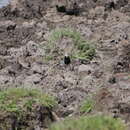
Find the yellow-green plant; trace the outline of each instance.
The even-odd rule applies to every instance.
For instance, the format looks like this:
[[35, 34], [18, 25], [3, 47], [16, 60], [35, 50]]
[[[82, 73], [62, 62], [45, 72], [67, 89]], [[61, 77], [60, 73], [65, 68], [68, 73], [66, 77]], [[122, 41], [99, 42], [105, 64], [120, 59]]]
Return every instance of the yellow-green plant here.
[[80, 108], [80, 112], [82, 113], [86, 113], [91, 112], [94, 107], [95, 104], [93, 100], [92, 99], [88, 99], [84, 101]]
[[86, 41], [81, 35], [80, 33], [71, 29], [67, 28], [63, 28], [61, 29], [57, 29], [53, 30], [48, 40], [48, 47], [46, 47], [50, 49], [50, 51], [53, 50], [58, 49], [58, 48], [57, 44], [56, 44], [58, 40], [62, 39], [63, 37], [67, 37], [72, 39], [73, 41], [74, 47], [72, 51], [72, 54], [71, 54], [73, 58], [81, 59], [86, 60], [84, 59], [88, 59], [92, 60], [95, 55], [96, 51], [95, 50], [94, 44], [91, 42]]
[[56, 123], [52, 125], [49, 129], [50, 130], [126, 130], [126, 128], [122, 121], [119, 119], [115, 119], [111, 117], [107, 116], [95, 115], [97, 116], [83, 116], [77, 119], [67, 119], [61, 122]]
[[43, 93], [39, 90], [33, 89], [17, 88], [11, 88], [6, 90], [0, 91], [0, 110], [1, 114], [3, 112], [12, 112], [16, 114], [20, 114], [21, 113], [27, 109], [33, 109], [33, 107], [38, 105], [42, 106], [43, 104], [43, 106], [51, 108], [52, 107], [56, 104], [56, 102], [54, 98], [48, 95]]

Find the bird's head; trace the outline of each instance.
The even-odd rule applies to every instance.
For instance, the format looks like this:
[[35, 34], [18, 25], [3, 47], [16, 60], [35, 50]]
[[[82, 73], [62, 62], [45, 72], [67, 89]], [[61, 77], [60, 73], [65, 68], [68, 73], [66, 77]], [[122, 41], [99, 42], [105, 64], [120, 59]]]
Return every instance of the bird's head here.
[[65, 57], [69, 57], [68, 53], [65, 53]]

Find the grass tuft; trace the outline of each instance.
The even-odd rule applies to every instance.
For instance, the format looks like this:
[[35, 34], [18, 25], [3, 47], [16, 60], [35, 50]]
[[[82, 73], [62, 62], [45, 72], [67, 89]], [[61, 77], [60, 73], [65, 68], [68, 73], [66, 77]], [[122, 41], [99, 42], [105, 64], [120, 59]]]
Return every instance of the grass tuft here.
[[17, 114], [19, 114], [27, 110], [28, 109], [34, 109], [32, 108], [39, 105], [42, 106], [49, 107], [49, 108], [53, 107], [56, 103], [54, 98], [45, 94], [38, 90], [34, 89], [17, 88], [11, 88], [0, 92], [0, 112], [13, 112]]
[[56, 44], [58, 40], [62, 40], [63, 37], [67, 37], [72, 39], [73, 41], [74, 47], [71, 53], [72, 57], [78, 59], [85, 60], [87, 59], [92, 60], [96, 53], [94, 45], [92, 42], [89, 42], [84, 39], [79, 32], [75, 31], [74, 31], [71, 29], [65, 28], [61, 28], [63, 29], [57, 29], [53, 31], [52, 32], [49, 38], [48, 43], [48, 47], [46, 47], [50, 49], [50, 51], [54, 50], [53, 51], [58, 48], [58, 45]]
[[92, 99], [88, 99], [84, 101], [80, 108], [80, 112], [83, 113], [88, 113], [92, 111], [94, 107], [95, 104], [93, 100]]
[[77, 119], [66, 119], [66, 120], [52, 125], [49, 129], [50, 130], [126, 130], [126, 128], [124, 124], [122, 123], [120, 119], [115, 119], [111, 117], [107, 116], [104, 116], [98, 115], [96, 116], [83, 116]]

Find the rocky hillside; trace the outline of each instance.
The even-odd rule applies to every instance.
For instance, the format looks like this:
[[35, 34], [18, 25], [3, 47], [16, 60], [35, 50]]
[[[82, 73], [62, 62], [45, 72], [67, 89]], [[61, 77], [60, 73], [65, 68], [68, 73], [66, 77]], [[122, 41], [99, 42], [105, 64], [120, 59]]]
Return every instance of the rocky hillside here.
[[[78, 0], [74, 1], [58, 0], [12, 0], [9, 5], [0, 9], [0, 84], [1, 89], [6, 88], [23, 86], [27, 88], [40, 88], [44, 92], [54, 96], [58, 103], [57, 107], [53, 110], [59, 120], [69, 116], [75, 116], [83, 114], [88, 114], [101, 113], [109, 114], [114, 117], [118, 117], [125, 121], [129, 127], [130, 115], [130, 58], [130, 0]], [[70, 15], [67, 13], [61, 13], [56, 10], [56, 5], [64, 5], [68, 10], [72, 8], [75, 1], [78, 6], [78, 15]], [[89, 111], [80, 112], [80, 108], [86, 99], [90, 99], [94, 101], [94, 107]], [[64, 64], [64, 57], [67, 52], [71, 58], [71, 63], [68, 65]]]

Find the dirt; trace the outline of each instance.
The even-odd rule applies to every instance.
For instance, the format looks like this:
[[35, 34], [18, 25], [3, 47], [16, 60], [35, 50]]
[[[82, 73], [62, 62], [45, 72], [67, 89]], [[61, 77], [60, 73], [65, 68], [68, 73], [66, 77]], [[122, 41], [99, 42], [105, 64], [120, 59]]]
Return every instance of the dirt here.
[[[111, 1], [97, 0], [76, 0], [80, 8], [80, 12], [79, 16], [72, 16], [57, 12], [55, 6], [58, 1], [46, 0], [12, 0], [9, 5], [0, 9], [0, 81], [1, 89], [13, 86], [39, 87], [43, 89], [45, 92], [56, 96], [58, 102], [58, 106], [55, 111], [59, 118], [63, 118], [67, 116], [73, 116], [79, 111], [79, 107], [84, 100], [85, 99], [94, 95], [98, 103], [96, 109], [96, 111], [106, 112], [112, 115], [120, 117], [127, 122], [130, 121], [129, 117], [130, 85], [130, 9], [130, 2], [127, 0], [116, 0], [112, 6]], [[72, 60], [71, 64], [67, 66], [63, 64], [63, 57], [67, 46], [71, 53], [72, 44], [72, 40], [65, 38], [60, 42], [58, 42], [59, 46], [63, 49], [62, 55], [58, 54], [56, 60], [46, 61], [43, 57], [47, 55], [44, 47], [47, 43], [48, 35], [49, 37], [51, 31], [56, 28], [73, 28], [81, 33], [84, 38], [88, 41], [94, 41], [96, 48], [96, 55], [93, 60], [85, 62], [78, 60]], [[72, 5], [73, 1], [69, 1], [66, 5], [68, 9]], [[67, 3], [63, 0], [62, 0], [61, 4]]]

